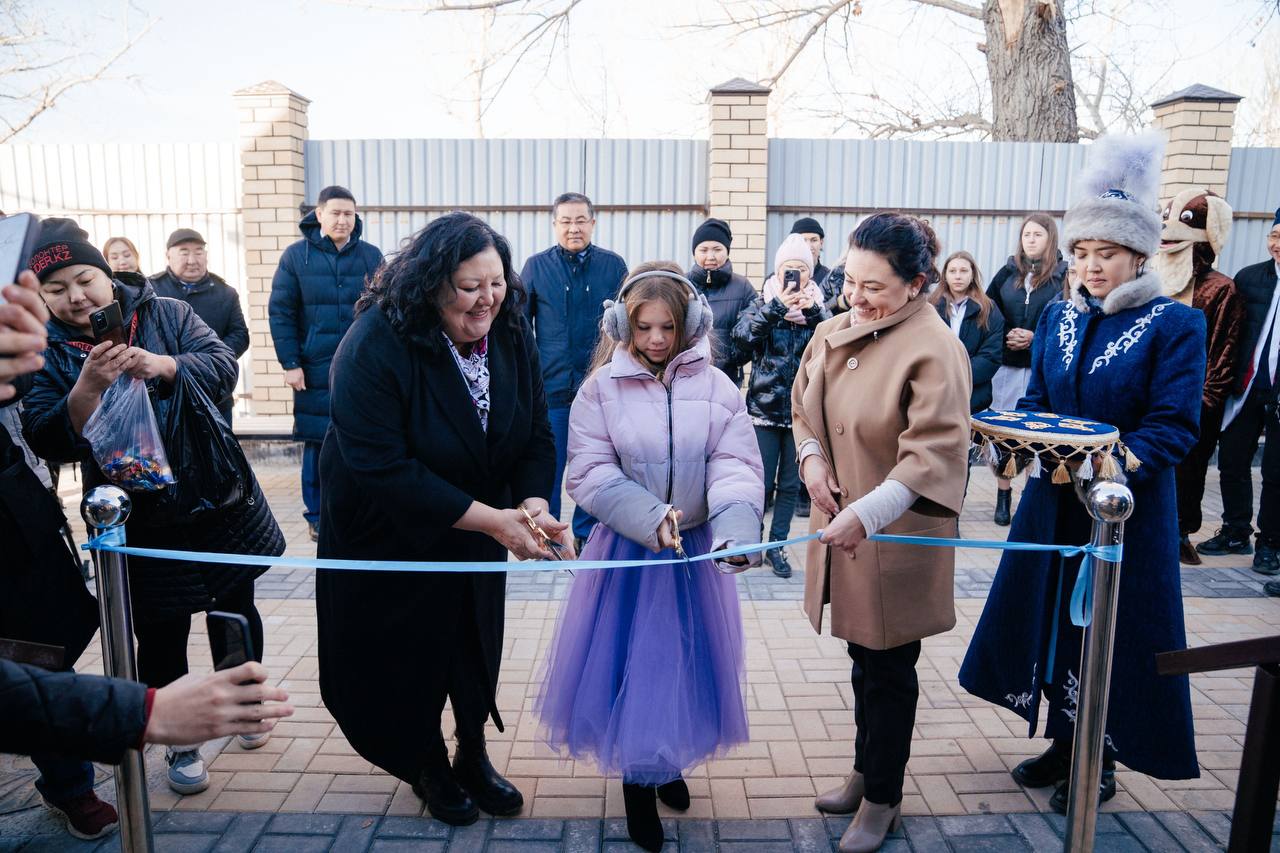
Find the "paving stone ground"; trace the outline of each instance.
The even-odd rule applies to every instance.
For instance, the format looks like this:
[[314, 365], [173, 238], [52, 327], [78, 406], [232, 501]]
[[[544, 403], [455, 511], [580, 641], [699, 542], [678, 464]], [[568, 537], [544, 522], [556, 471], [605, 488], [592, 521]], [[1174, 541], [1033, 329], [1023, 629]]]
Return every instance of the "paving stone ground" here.
[[[203, 794], [182, 798], [171, 793], [160, 778], [161, 754], [155, 747], [147, 755], [159, 850], [574, 850], [626, 848], [620, 783], [602, 778], [589, 763], [563, 760], [541, 742], [532, 708], [545, 649], [570, 578], [564, 571], [510, 575], [506, 640], [498, 703], [508, 731], [489, 731], [491, 758], [525, 793], [524, 815], [454, 831], [422, 816], [422, 804], [405, 785], [356, 756], [319, 700], [313, 584], [310, 570], [271, 569], [256, 585], [267, 633], [266, 666], [299, 710], [262, 749], [247, 753], [226, 740], [204, 745], [213, 784]], [[815, 793], [837, 782], [850, 768], [853, 733], [848, 661], [840, 641], [813, 633], [800, 608], [802, 571], [787, 581], [759, 568], [738, 576], [747, 648], [747, 688], [752, 743], [689, 774], [693, 804], [684, 818], [664, 810], [670, 839], [682, 850], [830, 850], [848, 819], [820, 818], [811, 806]], [[959, 550], [956, 629], [925, 641], [919, 668], [921, 695], [904, 799], [905, 830], [885, 850], [1043, 850], [1060, 846], [1061, 819], [1048, 812], [1048, 790], [1024, 791], [1010, 779], [1008, 768], [1043, 748], [1019, 718], [961, 692], [955, 677], [999, 559], [997, 551]], [[1098, 850], [1214, 850], [1225, 844], [1250, 697], [1251, 673], [1237, 670], [1192, 677], [1192, 697], [1202, 777], [1181, 782], [1157, 781], [1121, 768], [1116, 798], [1103, 808]], [[1182, 569], [1189, 646], [1280, 633], [1280, 599], [1266, 598], [1248, 557], [1223, 557]], [[0, 815], [0, 852], [95, 848], [73, 843], [45, 809], [27, 800], [28, 807]], [[273, 463], [257, 466], [264, 489], [284, 528], [292, 555], [315, 555], [302, 518], [296, 467]], [[995, 483], [987, 470], [975, 468], [960, 533], [970, 539], [1002, 539], [1008, 530], [991, 524]], [[210, 667], [202, 620], [197, 619], [189, 651], [193, 671]], [[1210, 523], [1194, 540], [1209, 536], [1222, 507], [1212, 473], [1204, 513]], [[0, 765], [0, 791], [23, 784], [23, 761]], [[96, 644], [78, 664], [82, 672], [102, 671]], [[79, 487], [69, 475], [62, 485], [69, 509], [77, 504]], [[114, 800], [114, 788], [105, 775], [99, 795]], [[113, 837], [101, 849], [118, 849]]]

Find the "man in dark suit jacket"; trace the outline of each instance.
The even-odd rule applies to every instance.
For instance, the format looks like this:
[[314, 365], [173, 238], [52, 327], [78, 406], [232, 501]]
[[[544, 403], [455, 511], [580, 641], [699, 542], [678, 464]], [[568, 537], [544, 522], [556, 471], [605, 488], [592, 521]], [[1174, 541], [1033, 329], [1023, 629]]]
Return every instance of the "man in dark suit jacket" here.
[[[1245, 301], [1246, 320], [1235, 363], [1233, 395], [1227, 403], [1218, 451], [1218, 462], [1223, 503], [1223, 526], [1215, 536], [1196, 546], [1200, 554], [1213, 555], [1254, 553], [1253, 569], [1264, 575], [1280, 575], [1280, 418], [1277, 414], [1277, 392], [1280, 388], [1277, 360], [1280, 349], [1280, 289], [1277, 285], [1280, 268], [1280, 211], [1278, 209], [1267, 238], [1270, 259], [1241, 269], [1235, 277], [1235, 287]], [[1262, 464], [1262, 486], [1257, 523], [1256, 554], [1251, 546], [1253, 503], [1251, 465], [1263, 432], [1267, 437]]]

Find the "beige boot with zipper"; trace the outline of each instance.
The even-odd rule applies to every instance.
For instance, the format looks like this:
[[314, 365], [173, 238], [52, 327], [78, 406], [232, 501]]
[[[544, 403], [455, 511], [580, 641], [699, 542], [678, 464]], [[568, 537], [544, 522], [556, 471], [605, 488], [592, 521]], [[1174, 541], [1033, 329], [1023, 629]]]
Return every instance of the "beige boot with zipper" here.
[[871, 853], [880, 849], [888, 833], [897, 829], [901, 824], [900, 813], [901, 804], [894, 806], [877, 804], [864, 799], [848, 828], [841, 838], [838, 847], [840, 853]]
[[862, 801], [865, 793], [865, 780], [863, 774], [854, 770], [841, 786], [828, 791], [817, 796], [815, 800], [815, 807], [821, 812], [841, 815], [854, 813]]

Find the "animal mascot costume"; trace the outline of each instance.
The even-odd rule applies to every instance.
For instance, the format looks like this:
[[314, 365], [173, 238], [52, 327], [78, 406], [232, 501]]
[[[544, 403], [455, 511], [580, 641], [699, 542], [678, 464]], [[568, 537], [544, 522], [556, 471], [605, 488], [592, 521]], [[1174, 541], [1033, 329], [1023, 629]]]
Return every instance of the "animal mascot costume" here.
[[1164, 211], [1160, 250], [1152, 262], [1164, 286], [1165, 295], [1204, 312], [1207, 326], [1207, 367], [1202, 399], [1199, 441], [1176, 469], [1177, 505], [1180, 540], [1180, 562], [1200, 565], [1201, 561], [1188, 536], [1198, 531], [1202, 523], [1201, 507], [1207, 470], [1219, 438], [1226, 402], [1231, 394], [1237, 347], [1244, 324], [1244, 304], [1231, 278], [1212, 268], [1221, 252], [1231, 229], [1233, 210], [1223, 199], [1210, 191], [1192, 189], [1176, 194]]

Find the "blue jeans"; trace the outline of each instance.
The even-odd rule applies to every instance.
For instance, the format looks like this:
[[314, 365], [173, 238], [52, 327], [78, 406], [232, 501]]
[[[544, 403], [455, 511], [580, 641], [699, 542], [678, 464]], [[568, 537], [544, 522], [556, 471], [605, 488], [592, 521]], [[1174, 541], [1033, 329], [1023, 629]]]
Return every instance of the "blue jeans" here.
[[304, 517], [308, 523], [313, 524], [318, 522], [320, 517], [320, 504], [321, 498], [318, 466], [321, 447], [321, 443], [304, 442], [301, 477], [302, 497], [304, 505]]
[[91, 791], [94, 783], [94, 769], [91, 763], [82, 759], [70, 758], [59, 755], [33, 755], [32, 760], [41, 774], [35, 785], [44, 800], [51, 805], [60, 806]]
[[[570, 407], [548, 408], [548, 414], [554, 440], [556, 456], [554, 481], [549, 503], [549, 513], [559, 521], [563, 504], [561, 500], [563, 477], [567, 459], [567, 444]], [[574, 536], [586, 539], [597, 520], [579, 507], [575, 507], [572, 522]]]
[[768, 539], [776, 541], [788, 538], [800, 486], [795, 447], [791, 429], [786, 427], [758, 426], [754, 426], [764, 468], [766, 503], [773, 494], [773, 516]]

